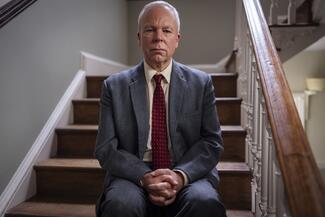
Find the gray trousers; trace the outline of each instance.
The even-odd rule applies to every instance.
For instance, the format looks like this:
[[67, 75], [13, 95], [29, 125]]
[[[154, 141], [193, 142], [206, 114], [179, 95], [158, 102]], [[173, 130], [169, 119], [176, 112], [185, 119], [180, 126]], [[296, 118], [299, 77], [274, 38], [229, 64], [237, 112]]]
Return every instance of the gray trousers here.
[[181, 190], [178, 194], [175, 202], [168, 206], [162, 207], [153, 205], [147, 198], [147, 194], [144, 189], [133, 183], [127, 180], [118, 178], [114, 178], [105, 190], [101, 203], [98, 208], [101, 214], [96, 217], [226, 217], [225, 209], [219, 198], [217, 191], [213, 187], [207, 179], [202, 179], [188, 185]]

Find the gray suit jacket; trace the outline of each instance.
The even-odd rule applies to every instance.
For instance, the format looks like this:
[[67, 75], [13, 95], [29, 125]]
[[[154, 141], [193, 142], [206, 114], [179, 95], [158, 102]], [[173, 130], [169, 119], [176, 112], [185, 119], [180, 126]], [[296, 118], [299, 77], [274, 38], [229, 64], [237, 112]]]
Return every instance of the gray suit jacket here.
[[[223, 147], [219, 122], [217, 117], [214, 90], [210, 76], [203, 72], [185, 66], [173, 61], [169, 94], [169, 130], [173, 163], [173, 169], [182, 170], [188, 177], [190, 183], [206, 176], [216, 188], [218, 182], [218, 174], [215, 168]], [[107, 172], [105, 185], [109, 184], [110, 177], [118, 177], [126, 179], [138, 184], [143, 175], [152, 170], [142, 160], [147, 144], [149, 128], [149, 111], [143, 62], [133, 68], [111, 76], [104, 81], [101, 100], [101, 108], [99, 130], [96, 143], [95, 154], [101, 165]]]

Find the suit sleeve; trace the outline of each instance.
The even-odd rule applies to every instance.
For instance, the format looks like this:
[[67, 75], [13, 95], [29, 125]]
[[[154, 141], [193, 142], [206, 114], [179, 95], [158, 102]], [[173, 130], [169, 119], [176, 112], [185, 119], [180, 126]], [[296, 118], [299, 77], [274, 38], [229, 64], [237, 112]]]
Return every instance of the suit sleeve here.
[[119, 149], [119, 141], [117, 135], [116, 129], [114, 125], [114, 113], [112, 95], [109, 85], [109, 82], [105, 81], [103, 85], [102, 92], [100, 108], [100, 119], [98, 132], [95, 150], [95, 157], [98, 159], [101, 166], [103, 168], [112, 175], [118, 177], [126, 179], [132, 181], [137, 184], [139, 184], [139, 180], [142, 178], [145, 173], [152, 170], [141, 160], [137, 156], [122, 149]]
[[210, 76], [204, 87], [204, 93], [202, 107], [201, 127], [200, 132], [200, 138], [194, 145], [190, 144], [190, 148], [181, 159], [177, 164], [174, 169], [178, 169], [183, 171], [187, 175], [189, 183], [193, 182], [208, 175], [211, 170], [215, 168], [219, 160], [219, 156], [223, 150], [223, 144], [221, 136], [221, 131], [216, 109], [216, 101], [214, 93], [214, 88]]

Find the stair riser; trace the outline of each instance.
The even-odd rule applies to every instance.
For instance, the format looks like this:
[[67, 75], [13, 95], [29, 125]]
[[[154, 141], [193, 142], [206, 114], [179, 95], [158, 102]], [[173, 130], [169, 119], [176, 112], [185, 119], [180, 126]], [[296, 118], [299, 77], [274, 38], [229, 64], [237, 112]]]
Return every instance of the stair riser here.
[[219, 120], [221, 125], [240, 125], [240, 110], [241, 100], [235, 100], [231, 101], [217, 101], [217, 109]]
[[93, 158], [94, 156], [94, 149], [96, 140], [97, 132], [98, 131], [92, 131], [85, 133], [83, 131], [71, 132], [67, 132], [57, 131], [58, 145], [57, 155], [58, 157], [67, 158]]
[[90, 98], [100, 98], [101, 94], [103, 81], [108, 77], [101, 76], [103, 77], [86, 77], [87, 83], [87, 97]]
[[[74, 104], [74, 123], [77, 124], [98, 124], [99, 120], [99, 101], [96, 102], [74, 101], [73, 106]], [[222, 126], [223, 125], [239, 125], [240, 123], [240, 108], [241, 100], [235, 100], [229, 101], [223, 100], [221, 101], [217, 101], [217, 109], [219, 116], [219, 120]]]
[[225, 149], [221, 156], [221, 161], [241, 162], [245, 162], [245, 140], [246, 134], [244, 133], [239, 133], [233, 132], [235, 133], [231, 133], [223, 134], [222, 139], [223, 137], [224, 149]]
[[[94, 198], [94, 203], [101, 192], [104, 178], [104, 172], [101, 170], [67, 171], [55, 169], [36, 169], [37, 173], [37, 190], [38, 194], [43, 195], [59, 197], [68, 195], [72, 195], [80, 197], [88, 197]], [[220, 171], [220, 177], [222, 181], [220, 184], [219, 190], [227, 209], [248, 209], [250, 204], [250, 194], [246, 193], [246, 189], [250, 189], [249, 175], [239, 173], [225, 174]], [[235, 187], [238, 186], [238, 189]]]
[[234, 209], [249, 210], [251, 207], [251, 176], [246, 173], [242, 174], [228, 173], [226, 174], [221, 174], [221, 180], [219, 186], [219, 192], [224, 203], [226, 207], [226, 209]]
[[[97, 133], [97, 131], [95, 130], [85, 133], [82, 131], [75, 131], [71, 132], [67, 131], [68, 132], [57, 131], [58, 139], [58, 157], [63, 158], [94, 158], [94, 151]], [[245, 134], [236, 132], [232, 133], [226, 132], [223, 136], [225, 150], [222, 155], [221, 159], [225, 161], [243, 162], [245, 154]]]
[[98, 124], [99, 120], [99, 113], [100, 103], [98, 102], [82, 102], [74, 101], [73, 105], [74, 111], [74, 123], [77, 124]]
[[237, 76], [223, 76], [225, 77], [217, 76], [212, 76], [213, 84], [215, 88], [215, 96], [218, 97], [236, 97], [237, 93]]
[[[236, 85], [237, 79], [237, 75], [229, 76], [230, 75], [224, 76], [213, 76], [212, 74], [212, 80], [215, 87], [215, 93], [216, 97], [235, 97], [237, 94], [237, 83]], [[102, 86], [103, 81], [107, 78], [105, 77], [87, 77], [87, 97], [90, 98], [99, 98], [101, 94]]]
[[36, 169], [37, 175], [37, 193], [40, 195], [53, 196], [60, 197], [71, 196], [88, 198], [92, 198], [94, 203], [101, 192], [103, 184], [104, 176], [104, 171], [100, 170], [96, 171], [91, 171], [87, 170], [81, 171], [76, 171], [66, 170], [66, 171], [54, 169], [50, 169], [42, 170]]

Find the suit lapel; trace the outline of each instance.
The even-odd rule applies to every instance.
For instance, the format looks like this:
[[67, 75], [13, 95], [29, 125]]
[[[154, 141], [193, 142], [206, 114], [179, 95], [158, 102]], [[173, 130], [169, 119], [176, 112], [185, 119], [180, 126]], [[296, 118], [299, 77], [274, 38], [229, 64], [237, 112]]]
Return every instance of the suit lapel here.
[[149, 114], [146, 87], [146, 81], [145, 79], [143, 63], [137, 66], [135, 70], [131, 79], [131, 82], [129, 86], [132, 103], [137, 123], [138, 129], [139, 156], [141, 160], [145, 151], [148, 139], [149, 125]]
[[175, 136], [177, 125], [177, 121], [181, 107], [183, 103], [184, 94], [187, 88], [187, 83], [181, 70], [178, 65], [174, 60], [173, 64], [171, 76], [170, 90], [169, 97], [169, 127], [171, 143], [172, 145], [175, 144]]

